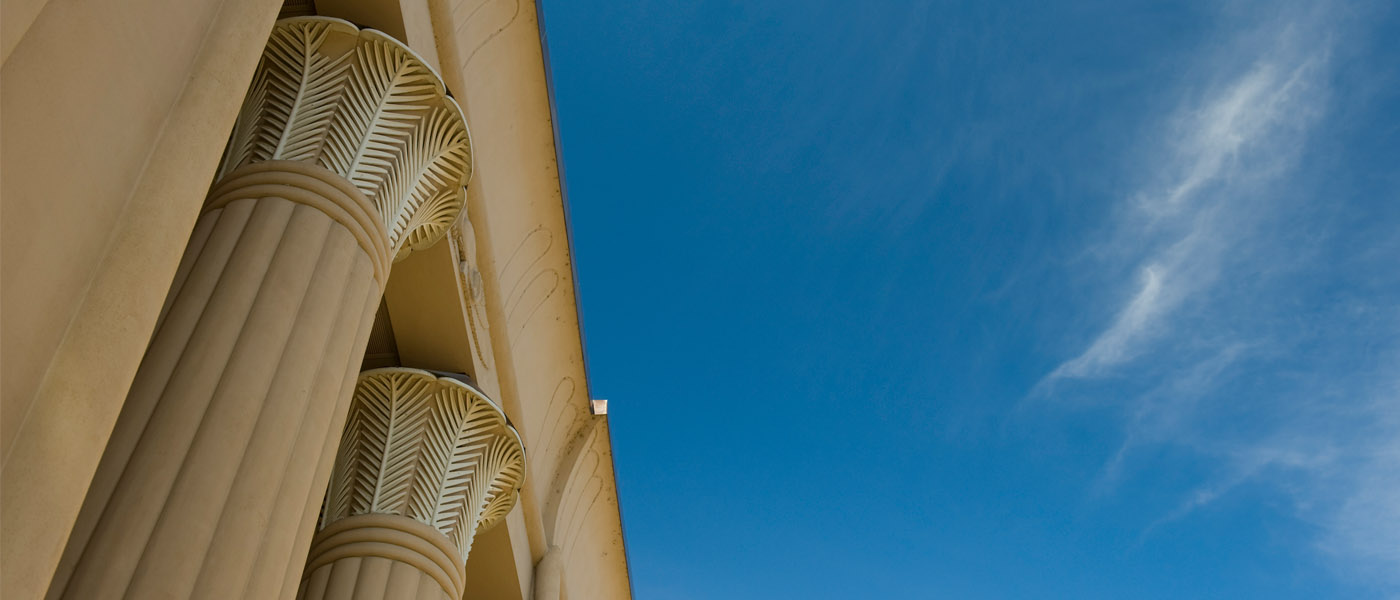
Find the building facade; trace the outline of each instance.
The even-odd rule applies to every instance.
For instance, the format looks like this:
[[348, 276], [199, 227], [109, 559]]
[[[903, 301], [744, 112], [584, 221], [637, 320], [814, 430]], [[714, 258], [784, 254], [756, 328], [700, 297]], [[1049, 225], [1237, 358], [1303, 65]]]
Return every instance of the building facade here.
[[589, 397], [539, 10], [530, 0], [5, 0], [0, 19], [0, 439], [0, 598], [606, 599], [631, 597], [605, 405]]

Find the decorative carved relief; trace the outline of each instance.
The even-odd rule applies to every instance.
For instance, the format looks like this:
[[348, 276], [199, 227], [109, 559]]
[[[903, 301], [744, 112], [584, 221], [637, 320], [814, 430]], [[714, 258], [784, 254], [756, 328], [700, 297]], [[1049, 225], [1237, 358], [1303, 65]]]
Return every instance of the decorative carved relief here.
[[465, 204], [465, 190], [472, 168], [469, 134], [459, 106], [448, 95], [440, 77], [406, 46], [379, 31], [358, 29], [346, 21], [322, 17], [297, 17], [277, 22], [237, 121], [219, 173], [220, 179], [244, 165], [275, 160], [308, 162], [345, 177], [376, 206], [397, 259], [437, 242], [457, 219]]
[[570, 555], [581, 538], [585, 537], [582, 533], [596, 510], [615, 510], [616, 500], [615, 493], [608, 482], [612, 480], [611, 463], [606, 422], [600, 419], [592, 422], [582, 433], [562, 463], [547, 500], [546, 529], [549, 544], [562, 547], [566, 556]]
[[554, 233], [541, 225], [529, 232], [517, 245], [501, 269], [501, 281], [508, 291], [504, 299], [505, 323], [509, 332], [518, 334], [524, 330], [538, 310], [557, 291], [562, 280], [558, 271], [554, 267], [542, 266], [553, 244]]
[[[489, 370], [494, 370], [494, 361], [491, 343], [484, 282], [478, 257], [474, 227], [464, 214], [458, 225], [449, 235], [453, 240], [459, 267], [463, 280], [464, 305], [468, 323], [471, 329], [471, 347], [478, 363]], [[477, 381], [483, 381], [478, 373]]]
[[[433, 0], [432, 8], [437, 12], [434, 19], [441, 19], [460, 35], [451, 38], [444, 49], [453, 63], [462, 68], [469, 67], [479, 52], [519, 19], [522, 9], [520, 0]], [[457, 43], [457, 38], [470, 41], [466, 44]]]
[[369, 514], [392, 514], [411, 518], [440, 530], [460, 551], [465, 561], [474, 535], [501, 520], [513, 506], [524, 478], [524, 451], [519, 436], [496, 405], [472, 387], [460, 381], [416, 369], [388, 368], [363, 372], [356, 388], [323, 513], [322, 528], [350, 516]]

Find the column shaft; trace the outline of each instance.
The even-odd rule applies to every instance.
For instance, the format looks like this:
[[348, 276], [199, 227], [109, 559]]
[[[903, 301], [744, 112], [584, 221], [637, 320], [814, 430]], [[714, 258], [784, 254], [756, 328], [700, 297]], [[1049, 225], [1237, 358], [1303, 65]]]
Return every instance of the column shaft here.
[[[92, 489], [75, 540], [79, 549], [62, 598], [133, 598], [244, 597], [245, 591], [282, 590], [285, 568], [267, 569], [268, 560], [292, 561], [298, 535], [314, 526], [303, 510], [307, 498], [323, 491], [327, 475], [315, 472], [344, 413], [382, 287], [375, 264], [352, 220], [325, 208], [364, 202], [345, 181], [303, 165], [290, 174], [269, 171], [226, 184], [214, 193], [235, 197], [203, 215], [185, 257], [166, 312], [140, 368]], [[316, 196], [327, 189], [340, 191], [341, 197]]]
[[355, 557], [343, 558], [315, 569], [303, 584], [301, 598], [305, 600], [454, 600], [429, 576], [407, 563], [376, 556]]

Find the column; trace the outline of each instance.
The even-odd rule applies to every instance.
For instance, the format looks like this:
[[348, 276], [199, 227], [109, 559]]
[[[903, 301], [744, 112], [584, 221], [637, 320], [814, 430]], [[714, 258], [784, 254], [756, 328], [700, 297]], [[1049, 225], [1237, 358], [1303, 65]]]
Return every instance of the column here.
[[280, 21], [274, 28], [245, 101], [217, 177], [192, 236], [50, 592], [50, 598], [290, 598], [298, 578], [286, 569], [304, 556], [374, 315], [393, 261], [437, 241], [460, 214], [471, 165], [469, 141], [461, 113], [436, 74], [403, 45], [382, 34], [333, 19], [309, 17]]
[[409, 368], [386, 368], [363, 372], [356, 389], [322, 513], [321, 527], [312, 544], [298, 598], [305, 600], [456, 600], [462, 597], [466, 561], [475, 534], [501, 521], [514, 505], [524, 474], [524, 452], [520, 439], [499, 408], [476, 389], [460, 379]]

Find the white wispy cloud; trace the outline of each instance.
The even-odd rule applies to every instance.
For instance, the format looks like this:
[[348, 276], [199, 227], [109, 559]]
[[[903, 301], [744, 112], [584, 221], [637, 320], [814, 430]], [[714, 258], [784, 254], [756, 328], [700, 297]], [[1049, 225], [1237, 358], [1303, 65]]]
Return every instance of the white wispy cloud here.
[[1392, 379], [1370, 393], [1370, 400], [1359, 407], [1359, 424], [1336, 436], [1342, 451], [1326, 464], [1308, 471], [1310, 487], [1294, 490], [1295, 498], [1311, 518], [1321, 526], [1323, 533], [1318, 545], [1345, 570], [1388, 586], [1400, 598], [1400, 360], [1393, 360], [1389, 366]]
[[[1097, 376], [1142, 354], [1181, 303], [1214, 283], [1224, 253], [1244, 240], [1226, 225], [1238, 223], [1238, 211], [1254, 208], [1257, 190], [1268, 187], [1294, 157], [1310, 123], [1321, 113], [1328, 94], [1318, 83], [1325, 58], [1314, 54], [1292, 61], [1280, 57], [1259, 62], [1198, 107], [1190, 107], [1172, 119], [1170, 146], [1163, 161], [1152, 165], [1152, 170], [1169, 173], [1169, 179], [1132, 195], [1137, 210], [1126, 219], [1115, 245], [1137, 246], [1145, 244], [1156, 246], [1138, 270], [1137, 292], [1117, 312], [1114, 320], [1083, 353], [1059, 365], [1046, 380]], [[1129, 249], [1116, 249], [1119, 254], [1133, 254]]]
[[[1290, 190], [1296, 165], [1333, 102], [1331, 50], [1339, 32], [1325, 12], [1297, 12], [1248, 32], [1201, 61], [1200, 80], [1184, 82], [1181, 108], [1139, 142], [1158, 150], [1142, 166], [1144, 184], [1124, 195], [1122, 217], [1095, 255], [1132, 262], [1108, 266], [1131, 275], [1100, 296], [1119, 299], [1090, 311], [1111, 315], [1079, 353], [1063, 361], [1040, 381], [1032, 395], [1048, 397], [1078, 381], [1128, 381], [1139, 384], [1123, 398], [1125, 425], [1123, 446], [1106, 463], [1095, 494], [1108, 494], [1124, 478], [1144, 475], [1133, 453], [1144, 446], [1170, 446], [1213, 459], [1217, 472], [1182, 493], [1175, 508], [1148, 521], [1143, 536], [1177, 522], [1245, 485], [1265, 485], [1290, 502], [1298, 518], [1317, 526], [1317, 549], [1349, 573], [1367, 576], [1376, 585], [1400, 592], [1400, 521], [1400, 379], [1400, 361], [1376, 358], [1400, 355], [1400, 310], [1385, 310], [1387, 299], [1360, 300], [1370, 319], [1303, 305], [1274, 306], [1273, 296], [1298, 290], [1336, 267], [1327, 261], [1272, 287], [1257, 283], [1269, 274], [1296, 271], [1297, 250], [1278, 237], [1277, 217], [1302, 203], [1333, 202], [1333, 198], [1300, 198]], [[1372, 333], [1377, 341], [1354, 362], [1376, 359], [1368, 366], [1308, 365], [1308, 348], [1329, 344], [1339, 350], [1352, 344], [1345, 331]], [[1373, 269], [1387, 261], [1370, 259], [1360, 267]], [[1286, 373], [1280, 364], [1301, 365]], [[1255, 384], [1229, 386], [1242, 378]]]
[[[1201, 192], [1218, 180], [1235, 178], [1240, 171], [1260, 169], [1260, 164], [1248, 164], [1241, 161], [1241, 153], [1259, 150], [1260, 144], [1281, 142], [1280, 136], [1300, 130], [1317, 114], [1325, 95], [1317, 81], [1326, 57], [1325, 52], [1304, 57], [1275, 56], [1271, 59], [1262, 59], [1204, 106], [1180, 116], [1179, 144], [1176, 159], [1182, 171], [1166, 189], [1147, 198], [1161, 209], [1174, 209], [1201, 199]], [[1275, 165], [1287, 159], [1286, 149], [1275, 146], [1264, 151], [1276, 155]]]

